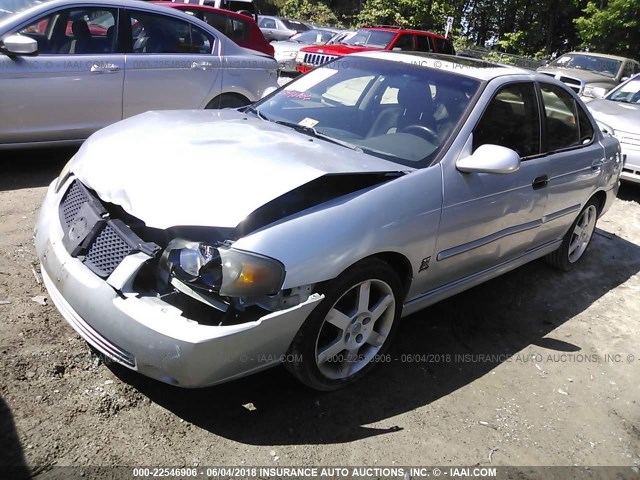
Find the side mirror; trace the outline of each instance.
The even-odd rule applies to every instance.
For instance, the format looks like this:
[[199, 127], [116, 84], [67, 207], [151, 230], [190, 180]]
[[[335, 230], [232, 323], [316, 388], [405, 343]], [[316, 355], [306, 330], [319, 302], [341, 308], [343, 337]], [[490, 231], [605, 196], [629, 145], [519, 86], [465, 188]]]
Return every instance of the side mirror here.
[[38, 51], [38, 42], [30, 37], [18, 35], [14, 34], [6, 37], [2, 42], [2, 46], [0, 47], [0, 51], [12, 55], [35, 55]]
[[514, 150], [498, 145], [487, 144], [479, 146], [472, 155], [460, 159], [455, 163], [458, 170], [465, 173], [493, 173], [502, 174], [514, 172], [518, 170], [520, 166], [520, 157]]

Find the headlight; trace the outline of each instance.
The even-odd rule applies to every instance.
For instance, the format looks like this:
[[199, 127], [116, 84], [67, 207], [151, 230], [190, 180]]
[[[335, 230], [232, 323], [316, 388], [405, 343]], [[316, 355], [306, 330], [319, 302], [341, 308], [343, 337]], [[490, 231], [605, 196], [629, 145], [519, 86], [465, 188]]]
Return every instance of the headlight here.
[[603, 98], [606, 94], [608, 91], [608, 89], [603, 87], [598, 87], [586, 85], [584, 89], [583, 94], [584, 96], [594, 98]]
[[217, 292], [221, 295], [235, 297], [256, 297], [278, 293], [284, 280], [285, 272], [283, 265], [275, 260], [257, 254], [240, 251], [226, 246], [214, 246], [203, 243], [187, 241], [182, 239], [175, 239], [169, 243], [162, 256], [160, 262], [162, 276], [172, 276], [194, 287]]
[[283, 54], [283, 56], [293, 58], [297, 57], [298, 51], [284, 51]]
[[65, 183], [71, 174], [70, 168], [74, 158], [73, 156], [64, 166], [59, 175], [55, 187], [55, 193], [58, 193], [60, 189]]
[[300, 51], [299, 51], [296, 56], [296, 62], [301, 63], [304, 61], [305, 53], [306, 52]]

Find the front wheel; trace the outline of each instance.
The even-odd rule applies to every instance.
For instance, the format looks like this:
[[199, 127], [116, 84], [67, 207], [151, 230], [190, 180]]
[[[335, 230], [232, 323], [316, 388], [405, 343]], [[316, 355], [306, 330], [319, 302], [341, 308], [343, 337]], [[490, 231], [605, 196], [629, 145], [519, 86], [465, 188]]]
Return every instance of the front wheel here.
[[401, 310], [401, 285], [397, 275], [387, 263], [376, 259], [370, 259], [356, 264], [327, 285], [321, 292], [326, 296], [305, 322], [297, 334], [289, 350], [291, 361], [285, 365], [301, 382], [314, 389], [324, 391], [336, 390], [357, 380], [373, 367], [377, 360], [386, 350], [396, 330]]
[[595, 229], [598, 216], [598, 205], [596, 200], [591, 199], [582, 210], [568, 231], [563, 240], [559, 249], [545, 257], [546, 262], [555, 267], [565, 271], [570, 270], [583, 256], [591, 242]]

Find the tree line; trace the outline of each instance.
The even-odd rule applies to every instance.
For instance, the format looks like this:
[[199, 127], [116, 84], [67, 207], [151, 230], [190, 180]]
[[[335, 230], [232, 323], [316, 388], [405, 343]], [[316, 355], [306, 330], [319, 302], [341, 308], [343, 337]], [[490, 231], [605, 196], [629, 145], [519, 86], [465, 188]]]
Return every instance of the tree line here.
[[616, 54], [636, 58], [640, 55], [640, 0], [416, 0], [260, 0], [263, 11], [329, 25], [354, 27], [368, 25], [395, 25], [418, 28], [443, 33], [447, 15], [454, 18], [452, 36], [458, 45], [467, 46], [496, 47], [505, 52], [541, 58], [576, 49], [588, 49], [595, 52]]

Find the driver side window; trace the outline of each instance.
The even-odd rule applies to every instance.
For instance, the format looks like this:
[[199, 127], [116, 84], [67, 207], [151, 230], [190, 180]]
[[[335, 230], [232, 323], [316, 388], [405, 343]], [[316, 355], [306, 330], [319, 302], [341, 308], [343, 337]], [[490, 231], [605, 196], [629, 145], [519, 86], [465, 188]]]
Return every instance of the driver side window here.
[[474, 151], [480, 146], [486, 144], [500, 145], [514, 150], [523, 158], [540, 154], [540, 126], [536, 93], [534, 84], [527, 82], [510, 84], [501, 88], [488, 105], [473, 133], [473, 147]]

